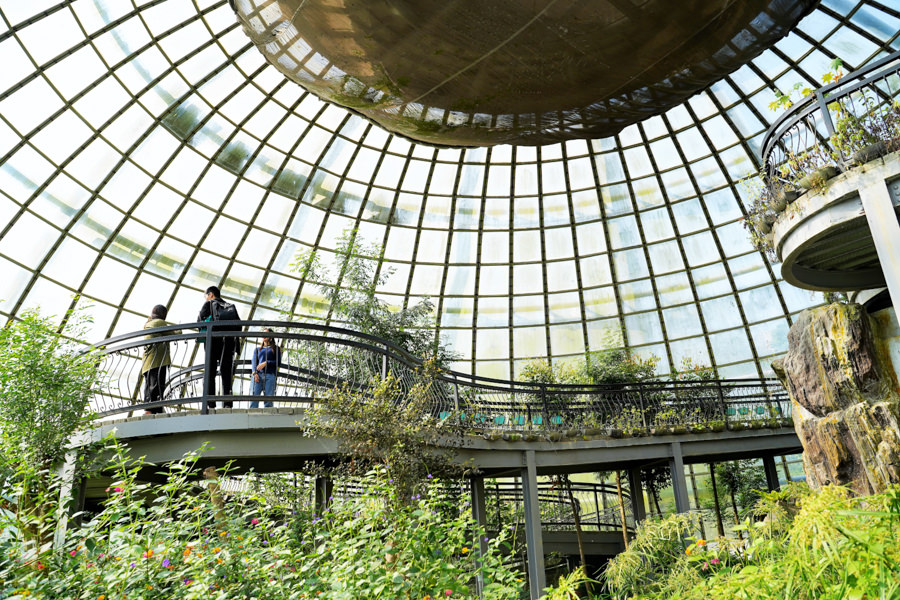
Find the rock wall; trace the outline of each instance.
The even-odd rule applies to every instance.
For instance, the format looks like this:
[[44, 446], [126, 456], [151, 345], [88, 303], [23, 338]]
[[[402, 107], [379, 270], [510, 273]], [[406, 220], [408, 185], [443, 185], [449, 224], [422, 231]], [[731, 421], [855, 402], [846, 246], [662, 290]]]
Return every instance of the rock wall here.
[[883, 491], [887, 485], [900, 482], [900, 398], [896, 376], [885, 351], [878, 343], [874, 323], [859, 304], [835, 304], [802, 312], [789, 331], [789, 354], [773, 363], [773, 368], [791, 396], [795, 429], [804, 447], [803, 460], [809, 484], [814, 488], [828, 484], [847, 485], [857, 493], [866, 495]]

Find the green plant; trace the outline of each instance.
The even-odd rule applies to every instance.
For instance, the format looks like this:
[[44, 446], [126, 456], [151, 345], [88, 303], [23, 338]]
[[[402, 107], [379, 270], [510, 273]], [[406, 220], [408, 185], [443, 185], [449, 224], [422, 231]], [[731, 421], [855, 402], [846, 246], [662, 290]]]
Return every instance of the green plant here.
[[[897, 102], [878, 101], [868, 89], [863, 88], [848, 99], [844, 98], [841, 102], [833, 102], [828, 105], [828, 109], [834, 115], [835, 129], [830, 141], [835, 153], [835, 160], [845, 164], [864, 163], [875, 157], [896, 149], [900, 135], [900, 116]], [[879, 150], [874, 149], [874, 145], [882, 145]]]
[[900, 488], [894, 486], [885, 493], [864, 498], [854, 497], [845, 489], [829, 486], [814, 492], [797, 488], [762, 499], [755, 509], [759, 514], [783, 504], [785, 513], [777, 519], [777, 527], [765, 521], [742, 526], [752, 537], [737, 546], [732, 542], [723, 545], [724, 539], [700, 549], [695, 546], [687, 563], [700, 567], [701, 577], [688, 587], [647, 595], [658, 600], [673, 598], [696, 600], [711, 598], [749, 598], [763, 600], [797, 598], [801, 600], [874, 599], [895, 599], [900, 597], [900, 547], [897, 543], [897, 532], [900, 527]]
[[615, 347], [587, 353], [582, 369], [582, 380], [586, 383], [597, 385], [611, 385], [633, 383], [654, 378], [660, 357], [652, 356], [645, 358], [633, 353], [629, 349], [622, 347]]
[[633, 435], [637, 433], [642, 432], [646, 429], [643, 412], [637, 407], [624, 407], [614, 415], [612, 415], [609, 422], [613, 427], [622, 431], [623, 435]]
[[[504, 558], [507, 533], [489, 537], [471, 520], [469, 508], [436, 478], [410, 503], [397, 502], [383, 472], [371, 472], [355, 481], [359, 494], [334, 501], [323, 513], [315, 506], [278, 503], [271, 495], [241, 490], [224, 497], [217, 483], [198, 484], [197, 462], [202, 454], [193, 453], [162, 471], [152, 484], [142, 483], [137, 476], [151, 466], [129, 457], [121, 447], [114, 447], [108, 467], [112, 480], [101, 510], [84, 526], [69, 529], [60, 548], [37, 555], [27, 553], [15, 528], [9, 528], [2, 510], [0, 516], [0, 597], [154, 600], [161, 598], [256, 598], [260, 600], [418, 598], [475, 598], [473, 575], [483, 577], [485, 597], [501, 600], [518, 600], [524, 591], [521, 576]], [[486, 539], [484, 553], [474, 549], [475, 536]]]
[[541, 600], [577, 600], [582, 597], [580, 590], [594, 581], [587, 576], [583, 567], [579, 567], [565, 575], [559, 577], [558, 583], [555, 588], [546, 588], [548, 594], [541, 597]]
[[389, 268], [381, 268], [384, 249], [380, 246], [365, 243], [356, 229], [346, 229], [336, 243], [334, 268], [327, 267], [322, 253], [315, 250], [299, 252], [290, 267], [320, 292], [326, 301], [327, 316], [347, 324], [355, 330], [390, 341], [411, 354], [420, 358], [435, 357], [438, 367], [443, 367], [457, 356], [435, 337], [434, 305], [427, 298], [412, 306], [405, 306], [396, 310], [378, 297], [376, 291], [383, 287], [393, 271]]
[[685, 537], [694, 534], [699, 530], [695, 515], [687, 514], [674, 514], [662, 519], [648, 518], [638, 526], [635, 536], [628, 549], [610, 560], [604, 574], [604, 578], [610, 591], [614, 598], [625, 598], [659, 591], [669, 570], [683, 557], [688, 547]]
[[339, 440], [341, 452], [350, 460], [343, 467], [350, 473], [358, 474], [379, 466], [384, 469], [398, 492], [396, 497], [408, 502], [432, 476], [459, 477], [464, 473], [465, 467], [454, 462], [454, 454], [446, 445], [449, 439], [461, 443], [464, 431], [460, 419], [451, 416], [442, 419], [433, 413], [431, 388], [437, 371], [433, 361], [427, 361], [416, 375], [414, 384], [408, 389], [393, 374], [384, 379], [374, 376], [368, 389], [354, 390], [346, 383], [331, 390], [324, 401], [308, 411], [304, 429], [307, 435]]
[[741, 509], [750, 509], [758, 499], [761, 489], [766, 489], [766, 483], [764, 471], [756, 460], [749, 459], [716, 463], [715, 474], [719, 494], [728, 494], [731, 501], [734, 520], [736, 524], [741, 521]]
[[69, 437], [92, 419], [87, 409], [92, 388], [98, 377], [99, 353], [86, 351], [84, 346], [75, 340], [83, 337], [88, 320], [82, 312], [74, 311], [66, 314], [66, 324], [61, 330], [51, 317], [42, 317], [37, 311], [27, 311], [0, 331], [0, 470], [0, 493], [9, 500], [7, 506], [19, 530], [38, 547], [48, 542], [52, 529], [46, 525], [54, 510], [55, 496], [60, 493], [52, 478], [53, 469], [59, 468], [64, 458]]

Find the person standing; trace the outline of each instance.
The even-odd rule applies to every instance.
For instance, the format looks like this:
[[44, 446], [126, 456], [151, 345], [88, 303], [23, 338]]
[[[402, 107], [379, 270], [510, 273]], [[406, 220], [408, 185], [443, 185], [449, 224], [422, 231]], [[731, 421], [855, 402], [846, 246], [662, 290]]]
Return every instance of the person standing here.
[[[213, 337], [211, 345], [211, 360], [205, 375], [210, 396], [216, 395], [215, 377], [218, 369], [221, 379], [223, 396], [232, 396], [232, 387], [234, 356], [237, 346], [236, 337]], [[221, 292], [217, 286], [210, 286], [205, 293], [205, 301], [198, 316], [199, 321], [239, 320], [235, 307], [221, 298]], [[223, 401], [224, 408], [232, 408], [233, 401]], [[216, 401], [209, 401], [209, 408], [216, 408]]]
[[[262, 337], [260, 346], [255, 349], [251, 360], [253, 385], [253, 395], [258, 396], [264, 393], [267, 398], [272, 398], [275, 393], [279, 366], [281, 365], [281, 350], [276, 344], [272, 336]], [[264, 402], [264, 407], [274, 407], [273, 401], [269, 400]], [[249, 408], [258, 408], [260, 402], [252, 401]], [[266, 332], [272, 333], [271, 328], [265, 328]]]
[[[161, 401], [164, 396], [164, 392], [167, 382], [168, 368], [171, 364], [170, 352], [168, 343], [153, 343], [145, 346], [142, 367], [142, 374], [144, 378], [144, 401], [149, 403]], [[165, 320], [167, 316], [167, 308], [162, 305], [155, 305], [143, 329], [153, 329], [170, 325]], [[175, 334], [179, 332], [155, 332], [147, 335], [145, 339]], [[164, 412], [161, 405], [147, 410], [144, 414], [159, 414]]]

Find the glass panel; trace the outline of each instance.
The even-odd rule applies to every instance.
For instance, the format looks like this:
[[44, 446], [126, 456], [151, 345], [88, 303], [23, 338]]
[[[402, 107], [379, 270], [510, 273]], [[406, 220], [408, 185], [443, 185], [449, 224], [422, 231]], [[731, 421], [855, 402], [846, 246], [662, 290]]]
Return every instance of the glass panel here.
[[748, 339], [746, 330], [741, 328], [725, 332], [712, 334], [709, 337], [712, 346], [715, 359], [718, 364], [722, 364], [746, 360], [752, 357], [752, 350]]
[[658, 313], [654, 312], [649, 312], [630, 315], [625, 315], [625, 327], [629, 345], [636, 345], [660, 341], [663, 339], [663, 335]]

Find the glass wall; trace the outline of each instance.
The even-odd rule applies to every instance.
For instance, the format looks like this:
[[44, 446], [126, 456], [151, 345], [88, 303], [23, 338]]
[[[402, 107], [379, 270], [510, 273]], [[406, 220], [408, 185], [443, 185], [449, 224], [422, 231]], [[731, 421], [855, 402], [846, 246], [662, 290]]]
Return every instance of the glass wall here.
[[739, 180], [756, 171], [761, 137], [778, 115], [768, 108], [774, 89], [815, 84], [837, 56], [849, 71], [899, 47], [900, 2], [827, 0], [773, 48], [684, 104], [608, 138], [538, 147], [439, 149], [406, 141], [345, 110], [319, 101], [268, 66], [240, 29], [226, 0], [80, 0], [76, 2], [0, 0], [0, 313], [5, 320], [37, 305], [47, 314], [63, 315], [78, 295], [91, 304], [95, 340], [141, 328], [153, 304], [168, 304], [172, 321], [194, 321], [206, 286], [218, 284], [246, 318], [276, 318], [285, 306], [308, 319], [323, 319], [320, 294], [290, 267], [296, 252], [316, 247], [328, 255], [345, 229], [358, 228], [365, 240], [384, 245], [382, 299], [397, 307], [431, 296], [437, 311], [438, 335], [462, 355], [458, 369], [507, 379], [534, 356], [573, 361], [586, 351], [623, 342], [641, 353], [659, 355], [664, 373], [685, 359], [715, 366], [724, 377], [769, 374], [769, 361], [784, 351], [792, 314], [822, 301], [820, 295], [791, 288], [750, 244], [742, 224], [746, 208]]

